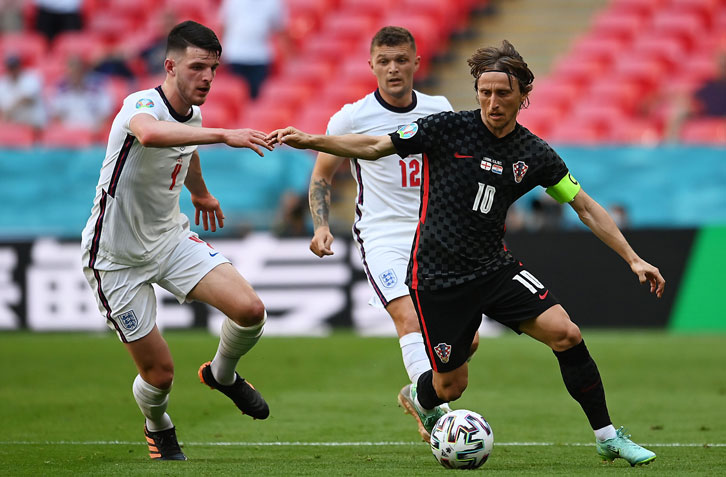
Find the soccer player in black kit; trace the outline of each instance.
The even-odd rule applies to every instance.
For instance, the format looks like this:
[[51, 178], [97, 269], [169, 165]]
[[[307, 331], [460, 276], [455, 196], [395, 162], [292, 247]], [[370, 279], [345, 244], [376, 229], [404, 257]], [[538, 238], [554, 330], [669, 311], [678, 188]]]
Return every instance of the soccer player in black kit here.
[[506, 40], [499, 47], [481, 48], [468, 60], [481, 110], [457, 112], [444, 112], [424, 117], [386, 136], [346, 135], [337, 136], [309, 135], [290, 127], [270, 133], [267, 140], [345, 157], [373, 160], [397, 152], [402, 158], [415, 153], [424, 153], [419, 224], [412, 245], [407, 281], [417, 311], [432, 369], [420, 377], [417, 383], [403, 388], [398, 400], [430, 430], [434, 424], [430, 411], [444, 402], [457, 400], [468, 385], [468, 352], [483, 313], [519, 333], [526, 334], [550, 347], [556, 356], [566, 388], [583, 409], [595, 433], [597, 453], [607, 462], [621, 457], [634, 466], [651, 463], [656, 454], [632, 442], [622, 427], [616, 430], [609, 417], [602, 380], [578, 328], [550, 290], [503, 246], [506, 212], [514, 201], [538, 185], [561, 203], [568, 203], [594, 234], [627, 262], [641, 283], [649, 283], [650, 291], [661, 298], [666, 282], [657, 268], [637, 256], [605, 209], [586, 194], [557, 153], [547, 143], [516, 122], [518, 111], [527, 106], [534, 76], [514, 47]]

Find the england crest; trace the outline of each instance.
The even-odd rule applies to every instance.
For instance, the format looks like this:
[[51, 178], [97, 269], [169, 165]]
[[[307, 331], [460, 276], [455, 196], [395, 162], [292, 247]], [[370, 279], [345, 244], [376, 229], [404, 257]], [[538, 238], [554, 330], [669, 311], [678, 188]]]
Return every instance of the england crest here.
[[391, 288], [397, 284], [397, 277], [393, 269], [389, 269], [379, 275], [379, 279], [385, 288]]
[[133, 310], [130, 310], [117, 317], [117, 320], [125, 330], [132, 331], [138, 327], [138, 321]]
[[516, 184], [521, 182], [529, 167], [524, 161], [519, 161], [513, 164], [513, 169], [514, 177]]
[[433, 348], [442, 363], [448, 363], [450, 357], [451, 349], [451, 345], [444, 343], [440, 343]]

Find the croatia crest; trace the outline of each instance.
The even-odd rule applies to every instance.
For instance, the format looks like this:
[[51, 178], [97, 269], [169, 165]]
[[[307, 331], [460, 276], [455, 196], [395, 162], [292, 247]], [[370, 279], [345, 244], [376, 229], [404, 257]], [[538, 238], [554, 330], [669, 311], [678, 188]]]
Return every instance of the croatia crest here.
[[442, 363], [448, 363], [450, 357], [451, 349], [451, 345], [444, 343], [440, 343], [433, 348]]
[[529, 167], [526, 163], [522, 161], [518, 161], [518, 162], [513, 164], [513, 169], [514, 177], [516, 184], [521, 182]]
[[118, 322], [123, 326], [123, 328], [129, 331], [136, 329], [138, 325], [138, 321], [133, 310], [130, 310], [117, 317]]
[[379, 275], [379, 279], [385, 288], [391, 288], [397, 284], [397, 277], [393, 269], [389, 269]]

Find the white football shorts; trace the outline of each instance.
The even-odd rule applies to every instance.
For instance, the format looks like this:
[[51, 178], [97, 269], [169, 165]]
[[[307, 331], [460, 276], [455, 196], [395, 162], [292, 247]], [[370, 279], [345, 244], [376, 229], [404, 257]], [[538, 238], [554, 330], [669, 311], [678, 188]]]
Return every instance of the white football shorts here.
[[362, 245], [357, 242], [364, 270], [374, 293], [368, 303], [375, 307], [385, 307], [391, 301], [402, 296], [409, 296], [409, 289], [405, 282], [410, 253], [411, 242], [407, 240], [389, 241], [385, 239], [372, 242], [367, 242]]
[[[189, 232], [169, 254], [156, 258], [144, 265], [109, 271], [92, 269], [84, 266], [84, 273], [94, 293], [100, 311], [107, 321], [107, 325], [116, 332], [122, 342], [130, 342], [142, 338], [152, 331], [156, 318], [156, 298], [152, 283], [156, 283], [174, 295], [181, 304], [187, 301], [187, 295], [211, 270], [229, 260], [200, 238], [193, 232]], [[89, 251], [84, 251], [83, 263], [88, 263]]]

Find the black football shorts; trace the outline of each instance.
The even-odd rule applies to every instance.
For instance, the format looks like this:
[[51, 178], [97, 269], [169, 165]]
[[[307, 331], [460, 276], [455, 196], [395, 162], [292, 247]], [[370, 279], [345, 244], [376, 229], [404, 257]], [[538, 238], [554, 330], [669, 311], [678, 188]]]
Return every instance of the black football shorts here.
[[452, 371], [465, 363], [469, 356], [472, 342], [481, 323], [482, 313], [520, 334], [519, 326], [522, 322], [536, 317], [559, 302], [547, 288], [518, 261], [495, 272], [463, 284], [439, 290], [428, 291], [411, 289], [411, 294], [418, 317], [427, 351], [434, 371], [441, 372]]

